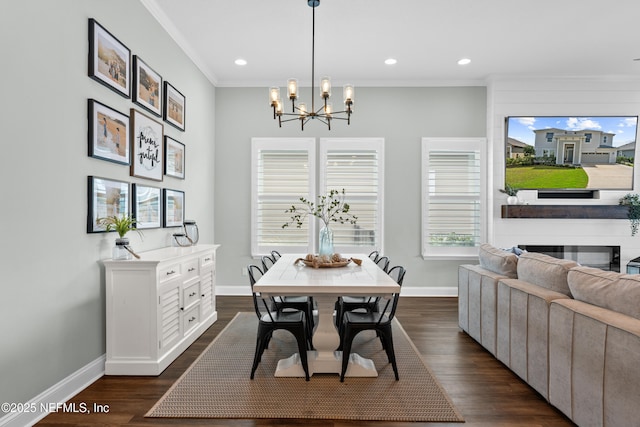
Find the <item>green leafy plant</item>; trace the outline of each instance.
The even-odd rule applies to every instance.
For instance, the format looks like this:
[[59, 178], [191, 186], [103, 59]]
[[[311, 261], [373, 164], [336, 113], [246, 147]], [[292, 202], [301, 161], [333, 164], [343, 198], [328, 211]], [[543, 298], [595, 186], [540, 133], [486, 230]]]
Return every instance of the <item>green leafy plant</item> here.
[[499, 191], [508, 195], [509, 196], [516, 196], [520, 189], [515, 187], [510, 184], [506, 183], [504, 189], [499, 189]]
[[96, 222], [100, 225], [105, 226], [107, 232], [114, 230], [117, 232], [120, 238], [124, 238], [128, 231], [135, 230], [141, 237], [143, 236], [141, 231], [135, 228], [136, 220], [132, 217], [128, 215], [117, 216], [113, 215], [113, 216], [98, 218]]
[[292, 214], [291, 220], [281, 226], [285, 228], [291, 225], [296, 225], [297, 229], [301, 227], [305, 219], [309, 215], [315, 216], [323, 221], [324, 225], [328, 227], [331, 222], [356, 224], [358, 218], [351, 213], [349, 204], [345, 202], [345, 190], [340, 191], [333, 189], [326, 195], [318, 196], [318, 201], [315, 203], [303, 197], [299, 199], [303, 206], [299, 207], [293, 205], [284, 212]]
[[630, 221], [631, 225], [631, 235], [634, 236], [637, 234], [640, 223], [640, 195], [631, 193], [629, 193], [622, 197], [619, 201], [619, 205], [628, 206], [628, 217]]

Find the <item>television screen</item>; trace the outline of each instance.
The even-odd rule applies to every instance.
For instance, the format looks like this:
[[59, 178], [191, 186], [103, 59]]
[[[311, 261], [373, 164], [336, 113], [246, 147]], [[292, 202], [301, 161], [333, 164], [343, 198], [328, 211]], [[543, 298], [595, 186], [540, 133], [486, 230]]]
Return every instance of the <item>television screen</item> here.
[[633, 190], [633, 170], [637, 132], [638, 116], [632, 116], [512, 116], [506, 118], [506, 164], [505, 183], [519, 189], [554, 190]]

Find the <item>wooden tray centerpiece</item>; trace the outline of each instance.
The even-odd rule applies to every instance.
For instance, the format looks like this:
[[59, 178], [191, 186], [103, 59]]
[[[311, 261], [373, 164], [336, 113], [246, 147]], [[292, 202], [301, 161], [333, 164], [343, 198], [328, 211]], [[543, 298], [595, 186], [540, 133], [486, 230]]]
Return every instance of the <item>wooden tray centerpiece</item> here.
[[331, 255], [319, 255], [307, 254], [305, 258], [299, 258], [294, 261], [294, 265], [300, 262], [309, 267], [318, 268], [333, 268], [346, 267], [350, 262], [354, 262], [357, 265], [361, 265], [362, 261], [360, 259], [350, 258], [343, 258], [338, 252]]

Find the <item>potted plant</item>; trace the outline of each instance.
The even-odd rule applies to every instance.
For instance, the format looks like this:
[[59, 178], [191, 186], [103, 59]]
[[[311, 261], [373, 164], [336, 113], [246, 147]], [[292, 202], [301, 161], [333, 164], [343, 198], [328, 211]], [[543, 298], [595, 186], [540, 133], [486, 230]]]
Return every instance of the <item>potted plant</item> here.
[[113, 259], [130, 259], [132, 254], [137, 258], [141, 258], [129, 247], [129, 239], [125, 237], [128, 231], [135, 230], [141, 237], [143, 236], [141, 231], [135, 228], [136, 220], [131, 216], [123, 214], [122, 216], [117, 216], [115, 215], [96, 219], [98, 224], [104, 226], [107, 232], [116, 231], [120, 237], [116, 239], [116, 245], [113, 250]]
[[513, 186], [507, 183], [506, 183], [504, 189], [499, 189], [500, 192], [508, 195], [507, 200], [507, 204], [511, 205], [515, 205], [518, 204], [519, 199], [518, 201], [517, 193], [518, 193], [520, 189]]
[[631, 235], [635, 236], [638, 231], [638, 228], [640, 224], [640, 195], [631, 193], [629, 193], [622, 197], [619, 201], [619, 205], [628, 206], [628, 217], [630, 221], [631, 225]]
[[334, 253], [333, 246], [333, 234], [329, 226], [331, 222], [356, 224], [358, 218], [351, 213], [349, 204], [345, 202], [345, 190], [340, 191], [333, 189], [326, 195], [318, 196], [318, 201], [315, 203], [303, 197], [299, 199], [303, 206], [297, 208], [294, 204], [284, 212], [292, 214], [290, 221], [282, 225], [283, 229], [295, 223], [297, 229], [301, 227], [305, 218], [309, 215], [319, 218], [323, 223], [319, 236], [320, 237], [319, 252], [320, 255], [330, 255]]

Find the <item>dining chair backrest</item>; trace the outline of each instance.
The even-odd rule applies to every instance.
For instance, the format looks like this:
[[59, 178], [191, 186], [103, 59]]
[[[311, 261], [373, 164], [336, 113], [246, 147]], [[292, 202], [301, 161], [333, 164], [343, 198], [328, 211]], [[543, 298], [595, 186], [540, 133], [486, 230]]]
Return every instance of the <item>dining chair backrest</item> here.
[[375, 250], [368, 255], [368, 256], [371, 260], [375, 262], [377, 261], [379, 256], [380, 256], [379, 251]]
[[403, 282], [404, 276], [406, 271], [404, 267], [400, 266], [395, 266], [388, 270], [388, 275], [394, 279], [401, 287]]
[[[258, 319], [262, 319], [265, 314], [268, 314], [273, 323], [273, 318], [266, 301], [262, 297], [261, 295], [254, 290], [254, 286], [257, 280], [263, 275], [263, 271], [258, 266], [254, 265], [249, 265], [247, 268], [250, 282], [255, 311]], [[263, 311], [260, 305], [260, 300], [265, 309], [264, 311]]]
[[271, 253], [271, 258], [275, 261], [277, 261], [281, 256], [281, 255], [278, 251], [274, 250], [272, 250]]
[[268, 255], [264, 255], [261, 259], [263, 268], [263, 270], [266, 274], [266, 272], [269, 268], [275, 264], [275, 259]]
[[385, 256], [381, 256], [383, 257], [379, 257], [375, 262], [383, 271], [387, 272], [387, 271], [389, 264], [389, 258]]

